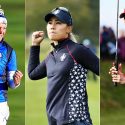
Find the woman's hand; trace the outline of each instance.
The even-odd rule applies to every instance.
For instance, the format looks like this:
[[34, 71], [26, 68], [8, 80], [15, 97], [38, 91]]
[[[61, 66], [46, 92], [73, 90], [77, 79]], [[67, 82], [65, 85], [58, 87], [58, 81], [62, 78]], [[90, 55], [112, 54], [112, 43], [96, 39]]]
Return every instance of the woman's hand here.
[[14, 75], [14, 80], [15, 86], [18, 86], [20, 83], [23, 76], [22, 72], [20, 71], [16, 71]]
[[119, 64], [118, 67], [118, 72], [116, 69], [114, 65], [114, 62], [113, 65], [110, 69], [109, 74], [111, 75], [113, 83], [114, 82], [116, 82], [121, 84], [125, 84], [125, 74], [122, 73], [122, 64]]
[[39, 46], [42, 41], [44, 38], [44, 32], [42, 31], [35, 31], [34, 33], [33, 31], [32, 38], [32, 45], [35, 46]]

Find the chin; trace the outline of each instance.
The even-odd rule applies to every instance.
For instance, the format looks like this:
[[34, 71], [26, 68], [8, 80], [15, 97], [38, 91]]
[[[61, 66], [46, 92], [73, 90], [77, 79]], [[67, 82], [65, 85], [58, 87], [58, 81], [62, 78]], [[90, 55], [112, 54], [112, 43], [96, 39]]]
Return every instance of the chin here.
[[3, 38], [0, 37], [0, 42]]
[[54, 37], [50, 37], [48, 38], [53, 41], [57, 41], [60, 40]]

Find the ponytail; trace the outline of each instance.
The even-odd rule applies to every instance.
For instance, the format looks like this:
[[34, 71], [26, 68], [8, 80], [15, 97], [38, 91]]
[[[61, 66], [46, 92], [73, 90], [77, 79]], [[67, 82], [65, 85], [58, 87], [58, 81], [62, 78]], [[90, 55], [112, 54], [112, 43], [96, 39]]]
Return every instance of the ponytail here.
[[71, 32], [69, 35], [70, 40], [71, 40], [76, 43], [78, 43], [78, 42], [74, 34]]

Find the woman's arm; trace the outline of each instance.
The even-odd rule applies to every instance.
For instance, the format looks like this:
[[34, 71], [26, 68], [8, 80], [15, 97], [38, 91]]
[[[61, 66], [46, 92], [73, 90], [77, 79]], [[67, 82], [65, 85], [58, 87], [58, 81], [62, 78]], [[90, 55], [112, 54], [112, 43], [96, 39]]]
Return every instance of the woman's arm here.
[[30, 50], [30, 54], [28, 66], [28, 74], [30, 79], [35, 80], [36, 80], [46, 77], [47, 73], [46, 75], [46, 68], [45, 59], [41, 64], [40, 61], [39, 56], [40, 50], [40, 46], [32, 46]]
[[41, 64], [40, 61], [39, 57], [40, 49], [40, 45], [42, 42], [44, 38], [44, 32], [42, 31], [35, 31], [34, 33], [33, 31], [32, 38], [32, 46], [30, 50], [30, 54], [28, 66], [28, 74], [30, 79], [35, 80], [36, 80], [46, 77], [47, 73], [46, 72], [46, 65], [44, 60]]
[[9, 62], [7, 64], [7, 69], [6, 67], [7, 73], [7, 83], [9, 87], [14, 89], [15, 87], [16, 89], [16, 85], [14, 80], [14, 76], [17, 69], [16, 55], [15, 51], [13, 50], [11, 54]]
[[79, 63], [86, 68], [90, 70], [94, 73], [98, 75], [99, 75], [99, 60], [97, 56], [89, 49], [82, 45], [79, 45], [79, 48], [77, 50], [77, 54], [76, 58], [78, 62]]

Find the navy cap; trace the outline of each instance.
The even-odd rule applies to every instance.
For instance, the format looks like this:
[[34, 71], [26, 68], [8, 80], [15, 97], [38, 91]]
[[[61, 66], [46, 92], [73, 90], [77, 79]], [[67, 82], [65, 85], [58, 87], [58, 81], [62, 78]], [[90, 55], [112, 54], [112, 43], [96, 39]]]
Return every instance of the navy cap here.
[[52, 11], [45, 16], [45, 20], [47, 23], [50, 19], [51, 18], [54, 16], [58, 18], [61, 22], [66, 23], [68, 25], [72, 25], [72, 17], [70, 13], [67, 8], [61, 7], [59, 7], [52, 10]]
[[124, 8], [124, 12], [120, 14], [120, 18], [125, 18], [125, 10]]

